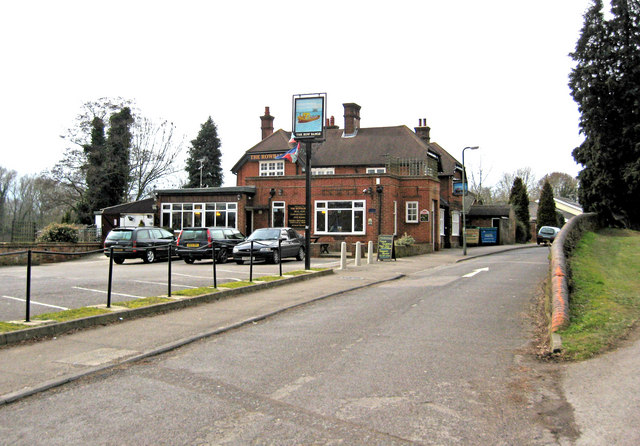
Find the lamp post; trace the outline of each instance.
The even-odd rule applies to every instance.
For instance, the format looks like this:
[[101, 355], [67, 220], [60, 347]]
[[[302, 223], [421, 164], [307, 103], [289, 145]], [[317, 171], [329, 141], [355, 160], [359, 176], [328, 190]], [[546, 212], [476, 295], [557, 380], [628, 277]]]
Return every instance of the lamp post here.
[[199, 168], [200, 172], [200, 187], [201, 189], [203, 185], [202, 182], [202, 177], [203, 163], [208, 160], [206, 159], [208, 158], [204, 157], [197, 160], [200, 164]]
[[479, 146], [472, 146], [470, 147], [465, 147], [462, 151], [462, 156], [463, 178], [463, 187], [462, 204], [463, 224], [462, 228], [463, 234], [463, 256], [467, 256], [466, 231], [466, 221], [465, 202], [465, 198], [467, 194], [467, 187], [466, 172], [464, 158], [464, 154], [465, 150], [475, 150], [479, 148]]

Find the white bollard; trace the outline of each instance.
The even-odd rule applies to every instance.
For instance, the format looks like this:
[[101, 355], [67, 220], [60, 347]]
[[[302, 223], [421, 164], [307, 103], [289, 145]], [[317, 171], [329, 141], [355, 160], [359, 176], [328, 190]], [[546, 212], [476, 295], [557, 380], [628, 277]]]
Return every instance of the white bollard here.
[[346, 270], [347, 266], [346, 257], [346, 242], [342, 242], [341, 245], [341, 249], [340, 266], [339, 270]]
[[372, 264], [373, 262], [373, 241], [369, 241], [368, 243], [367, 254], [367, 262], [368, 264]]
[[359, 240], [357, 243], [356, 241], [355, 252], [355, 266], [361, 266], [361, 243]]

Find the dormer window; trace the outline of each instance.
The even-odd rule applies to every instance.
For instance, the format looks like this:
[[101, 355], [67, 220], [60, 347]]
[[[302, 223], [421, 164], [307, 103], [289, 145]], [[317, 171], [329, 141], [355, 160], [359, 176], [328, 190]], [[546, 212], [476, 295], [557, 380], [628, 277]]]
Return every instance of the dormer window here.
[[366, 173], [369, 174], [382, 174], [386, 173], [386, 167], [368, 167], [370, 168], [366, 168]]

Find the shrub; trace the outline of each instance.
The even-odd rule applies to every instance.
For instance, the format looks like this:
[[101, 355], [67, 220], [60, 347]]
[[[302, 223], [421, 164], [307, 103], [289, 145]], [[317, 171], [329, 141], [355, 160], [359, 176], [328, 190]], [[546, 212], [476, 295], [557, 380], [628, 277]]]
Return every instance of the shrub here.
[[414, 244], [415, 243], [415, 239], [410, 235], [409, 235], [405, 232], [403, 236], [399, 238], [396, 242], [396, 245], [401, 246], [410, 246]]
[[43, 229], [41, 234], [38, 237], [37, 241], [42, 242], [53, 242], [74, 243], [78, 243], [78, 235], [77, 226], [63, 223], [52, 223]]

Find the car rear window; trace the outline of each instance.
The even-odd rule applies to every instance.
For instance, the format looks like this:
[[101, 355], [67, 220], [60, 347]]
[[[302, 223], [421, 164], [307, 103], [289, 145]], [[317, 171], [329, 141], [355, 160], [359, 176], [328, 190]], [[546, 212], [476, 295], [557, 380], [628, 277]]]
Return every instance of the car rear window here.
[[131, 240], [132, 236], [132, 231], [111, 231], [107, 236], [106, 240]]
[[556, 232], [553, 229], [549, 228], [543, 228], [539, 231], [542, 233], [547, 234], [553, 234]]
[[215, 230], [210, 230], [210, 234], [212, 239], [218, 240], [222, 240], [226, 238], [224, 236], [223, 230], [217, 230], [213, 229]]
[[184, 231], [183, 229], [181, 236], [181, 240], [207, 240], [207, 234], [206, 229], [185, 229]]

